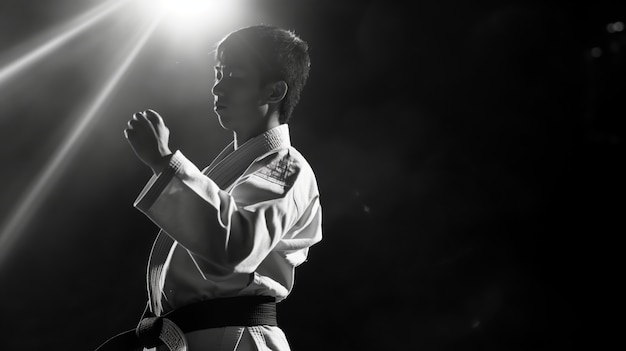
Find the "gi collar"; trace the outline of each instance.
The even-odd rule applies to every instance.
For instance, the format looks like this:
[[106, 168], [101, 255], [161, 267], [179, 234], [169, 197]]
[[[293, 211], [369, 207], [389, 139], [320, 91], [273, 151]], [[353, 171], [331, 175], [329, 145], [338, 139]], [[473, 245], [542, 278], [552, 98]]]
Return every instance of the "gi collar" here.
[[235, 150], [234, 147], [234, 141], [229, 144], [203, 172], [213, 180], [220, 188], [225, 189], [236, 179], [243, 174], [248, 167], [256, 160], [261, 158], [276, 150], [291, 147], [288, 124], [282, 124], [263, 133], [247, 141]]

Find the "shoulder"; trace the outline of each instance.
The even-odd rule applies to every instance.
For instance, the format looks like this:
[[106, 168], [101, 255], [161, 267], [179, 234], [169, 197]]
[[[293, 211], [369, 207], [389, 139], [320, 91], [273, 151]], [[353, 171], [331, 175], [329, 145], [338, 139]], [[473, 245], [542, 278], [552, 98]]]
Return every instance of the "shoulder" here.
[[309, 205], [319, 194], [316, 180], [312, 168], [303, 156], [293, 146], [275, 150], [255, 160], [233, 188], [231, 193], [238, 203], [244, 205], [264, 202], [270, 200], [277, 200], [293, 202], [297, 209], [302, 209]]
[[255, 176], [276, 184], [287, 189], [297, 186], [299, 187], [309, 185], [317, 187], [315, 176], [312, 168], [303, 155], [298, 150], [293, 147], [289, 147], [281, 149], [269, 154], [255, 162], [251, 168], [251, 174]]

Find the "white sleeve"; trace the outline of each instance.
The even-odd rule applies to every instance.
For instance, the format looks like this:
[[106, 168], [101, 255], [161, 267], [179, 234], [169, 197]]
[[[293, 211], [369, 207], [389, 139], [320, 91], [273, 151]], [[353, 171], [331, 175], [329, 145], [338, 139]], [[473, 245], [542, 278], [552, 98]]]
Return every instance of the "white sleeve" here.
[[[222, 190], [177, 150], [172, 157], [167, 168], [161, 173], [150, 180], [135, 202], [135, 206], [182, 246], [209, 265], [213, 274], [252, 273], [273, 248], [288, 234], [286, 239], [293, 240], [292, 236], [298, 232], [307, 233], [308, 247], [321, 239], [321, 228], [317, 187], [312, 176], [307, 176], [309, 169], [302, 170], [288, 152], [269, 155], [254, 172], [243, 177], [230, 194]], [[299, 226], [316, 227], [307, 229]], [[278, 171], [276, 165], [282, 165]]]

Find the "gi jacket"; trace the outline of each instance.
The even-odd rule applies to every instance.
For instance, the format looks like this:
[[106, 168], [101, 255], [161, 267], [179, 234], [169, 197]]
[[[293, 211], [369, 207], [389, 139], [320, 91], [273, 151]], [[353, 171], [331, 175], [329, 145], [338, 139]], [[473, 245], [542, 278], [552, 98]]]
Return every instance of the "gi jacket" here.
[[270, 295], [280, 301], [290, 293], [294, 282], [294, 268], [306, 260], [309, 247], [321, 240], [321, 211], [318, 188], [313, 171], [302, 155], [290, 145], [289, 130], [286, 123], [248, 141], [235, 150], [231, 142], [208, 167], [201, 171], [179, 151], [174, 152], [166, 169], [159, 174], [153, 176], [137, 198], [135, 206], [161, 228], [151, 252], [147, 274], [150, 308], [156, 315], [194, 302], [221, 297], [249, 295]]

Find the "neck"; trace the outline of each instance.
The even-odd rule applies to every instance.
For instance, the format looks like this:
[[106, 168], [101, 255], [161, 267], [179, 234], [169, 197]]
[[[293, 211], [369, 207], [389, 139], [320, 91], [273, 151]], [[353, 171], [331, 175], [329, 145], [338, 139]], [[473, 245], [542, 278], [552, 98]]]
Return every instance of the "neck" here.
[[235, 150], [249, 140], [255, 137], [264, 133], [269, 130], [279, 126], [278, 118], [269, 118], [266, 122], [252, 128], [235, 130], [233, 131], [234, 147]]

